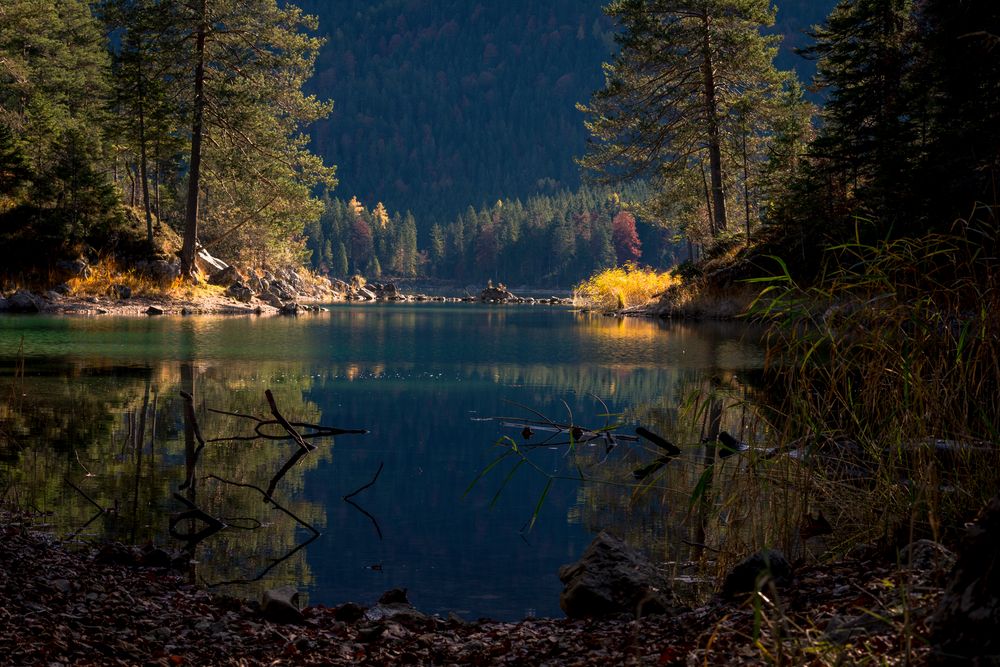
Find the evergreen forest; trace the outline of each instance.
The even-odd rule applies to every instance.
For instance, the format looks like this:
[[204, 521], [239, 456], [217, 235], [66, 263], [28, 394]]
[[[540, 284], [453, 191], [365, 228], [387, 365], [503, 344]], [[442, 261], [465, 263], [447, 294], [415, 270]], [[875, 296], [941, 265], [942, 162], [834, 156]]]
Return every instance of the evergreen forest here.
[[496, 4], [455, 2], [279, 3], [273, 0], [11, 0], [0, 9], [0, 232], [6, 266], [25, 270], [82, 254], [134, 257], [157, 250], [154, 236], [174, 233], [184, 274], [191, 274], [196, 245], [247, 268], [305, 264], [332, 276], [415, 278], [567, 287], [600, 269], [633, 262], [665, 267], [762, 243], [804, 266], [815, 266], [816, 251], [863, 232], [873, 239], [941, 229], [992, 200], [998, 158], [996, 9], [988, 2], [943, 3], [935, 0], [745, 1], [675, 2], [644, 0]]

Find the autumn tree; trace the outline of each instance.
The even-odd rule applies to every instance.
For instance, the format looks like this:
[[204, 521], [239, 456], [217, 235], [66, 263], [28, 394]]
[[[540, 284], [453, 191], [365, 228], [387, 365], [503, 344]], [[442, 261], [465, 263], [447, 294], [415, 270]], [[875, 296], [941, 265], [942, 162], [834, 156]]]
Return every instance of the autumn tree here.
[[612, 223], [612, 241], [615, 251], [616, 259], [619, 264], [623, 264], [627, 262], [637, 262], [642, 256], [642, 246], [636, 230], [636, 221], [634, 215], [627, 211], [621, 211], [614, 216]]

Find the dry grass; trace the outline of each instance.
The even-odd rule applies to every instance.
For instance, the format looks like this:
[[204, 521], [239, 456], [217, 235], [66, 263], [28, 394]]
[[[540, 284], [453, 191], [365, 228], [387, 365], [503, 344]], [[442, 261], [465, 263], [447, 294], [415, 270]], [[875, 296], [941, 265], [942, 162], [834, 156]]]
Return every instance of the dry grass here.
[[90, 267], [89, 275], [74, 277], [67, 281], [71, 295], [79, 297], [86, 296], [96, 296], [115, 297], [121, 288], [130, 289], [132, 297], [144, 297], [194, 300], [206, 296], [218, 296], [224, 293], [225, 289], [202, 282], [195, 284], [181, 278], [176, 278], [166, 285], [130, 267], [126, 268], [120, 266], [113, 258], [104, 257]]
[[574, 288], [574, 303], [605, 311], [621, 310], [646, 304], [652, 299], [674, 285], [679, 284], [679, 279], [668, 272], [660, 272], [639, 266], [630, 262], [621, 267], [604, 270], [578, 285]]

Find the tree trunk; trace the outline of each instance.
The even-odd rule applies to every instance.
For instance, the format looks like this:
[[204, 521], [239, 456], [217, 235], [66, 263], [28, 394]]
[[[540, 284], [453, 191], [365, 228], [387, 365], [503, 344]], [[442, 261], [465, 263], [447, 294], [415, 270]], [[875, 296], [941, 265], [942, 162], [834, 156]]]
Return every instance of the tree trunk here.
[[206, 20], [206, 0], [199, 0], [199, 21], [196, 38], [196, 63], [194, 85], [194, 107], [188, 189], [186, 220], [181, 256], [181, 272], [184, 277], [193, 278], [195, 271], [195, 256], [198, 231], [201, 149], [202, 141], [204, 106], [205, 57], [204, 53], [207, 29]]
[[705, 108], [708, 134], [708, 147], [710, 160], [714, 221], [714, 231], [716, 235], [727, 229], [727, 217], [722, 168], [721, 147], [714, 65], [711, 49], [712, 45], [710, 32], [711, 19], [707, 11], [702, 14], [703, 36], [703, 79]]
[[147, 157], [145, 123], [144, 102], [144, 85], [142, 67], [142, 60], [143, 56], [140, 52], [138, 68], [139, 106], [138, 110], [139, 114], [140, 172], [140, 176], [148, 242], [151, 247], [153, 243], [153, 231], [150, 196], [147, 169]]

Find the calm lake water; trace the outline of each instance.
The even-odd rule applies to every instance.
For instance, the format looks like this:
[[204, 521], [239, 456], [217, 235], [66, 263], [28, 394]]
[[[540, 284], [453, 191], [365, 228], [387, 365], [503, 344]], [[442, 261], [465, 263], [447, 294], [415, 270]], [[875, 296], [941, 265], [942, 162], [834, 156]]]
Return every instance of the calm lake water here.
[[[295, 318], [179, 317], [143, 318], [2, 317], [0, 323], [0, 487], [4, 500], [49, 513], [53, 531], [75, 540], [115, 537], [177, 550], [184, 544], [168, 532], [187, 534], [205, 525], [176, 520], [184, 498], [228, 526], [192, 547], [193, 580], [234, 594], [257, 595], [262, 588], [291, 583], [307, 591], [310, 604], [371, 603], [389, 587], [407, 587], [411, 601], [422, 611], [480, 617], [560, 616], [558, 567], [577, 559], [597, 531], [607, 527], [663, 559], [677, 558], [693, 529], [685, 518], [699, 471], [694, 459], [638, 489], [631, 471], [656, 455], [649, 443], [623, 442], [610, 453], [601, 445], [573, 448], [561, 444], [519, 449], [529, 459], [508, 476], [519, 456], [515, 453], [475, 481], [497, 456], [510, 451], [502, 436], [530, 446], [550, 435], [539, 431], [526, 444], [519, 431], [487, 418], [503, 416], [597, 426], [621, 418], [625, 435], [641, 424], [697, 452], [697, 392], [724, 386], [736, 392], [764, 361], [759, 345], [738, 326], [623, 320], [580, 314], [564, 308], [437, 304], [330, 306], [329, 311]], [[253, 439], [255, 422], [212, 410], [270, 418], [264, 390], [270, 389], [288, 420], [370, 431], [366, 434], [314, 439], [316, 447], [277, 482], [274, 498], [289, 512], [320, 530], [318, 538], [251, 488], [223, 483], [218, 478], [264, 488], [299, 447], [288, 440]], [[193, 395], [200, 432], [209, 441], [197, 461], [193, 487], [182, 489], [191, 452], [186, 440], [182, 390]], [[370, 481], [382, 465], [377, 482], [345, 502], [343, 497]]]

